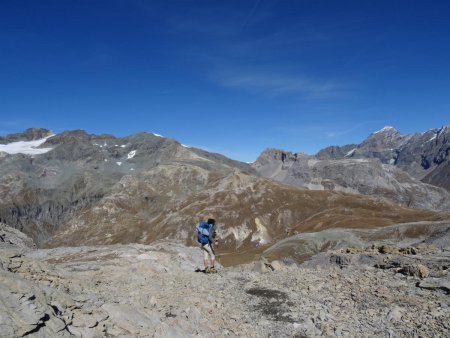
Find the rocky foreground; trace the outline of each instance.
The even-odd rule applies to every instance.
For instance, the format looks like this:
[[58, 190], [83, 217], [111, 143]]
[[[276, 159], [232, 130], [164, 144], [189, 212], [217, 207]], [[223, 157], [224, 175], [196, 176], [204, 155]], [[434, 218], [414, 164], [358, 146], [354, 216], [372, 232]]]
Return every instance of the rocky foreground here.
[[186, 247], [178, 243], [160, 242], [153, 245], [122, 245], [62, 248], [47, 250], [28, 249], [23, 240], [8, 241], [8, 234], [4, 232], [0, 244], [0, 337], [190, 337], [317, 337], [448, 337], [450, 333], [450, 251], [425, 244], [404, 248], [376, 245], [364, 250], [351, 248], [317, 255], [301, 265], [286, 261], [269, 262], [262, 260], [251, 264], [220, 269], [218, 275], [193, 272], [202, 263], [202, 254], [198, 248]]

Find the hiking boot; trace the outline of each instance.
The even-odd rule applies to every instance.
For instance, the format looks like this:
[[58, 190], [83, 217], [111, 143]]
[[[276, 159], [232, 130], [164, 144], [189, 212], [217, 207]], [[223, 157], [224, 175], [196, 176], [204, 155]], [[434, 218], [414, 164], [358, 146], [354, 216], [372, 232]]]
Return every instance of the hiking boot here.
[[210, 267], [206, 267], [204, 271], [206, 273], [210, 273], [211, 268]]
[[209, 273], [217, 273], [217, 271], [215, 267], [214, 266], [210, 268], [209, 269]]

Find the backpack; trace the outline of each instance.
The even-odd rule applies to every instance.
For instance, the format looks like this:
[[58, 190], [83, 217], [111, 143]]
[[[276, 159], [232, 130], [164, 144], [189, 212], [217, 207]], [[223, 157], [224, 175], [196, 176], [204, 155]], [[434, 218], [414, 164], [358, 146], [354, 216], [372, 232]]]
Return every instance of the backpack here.
[[197, 236], [197, 240], [200, 244], [205, 245], [209, 243], [210, 241], [210, 230], [212, 229], [212, 225], [208, 224], [209, 223], [202, 221], [204, 222], [200, 222], [196, 227], [198, 233]]

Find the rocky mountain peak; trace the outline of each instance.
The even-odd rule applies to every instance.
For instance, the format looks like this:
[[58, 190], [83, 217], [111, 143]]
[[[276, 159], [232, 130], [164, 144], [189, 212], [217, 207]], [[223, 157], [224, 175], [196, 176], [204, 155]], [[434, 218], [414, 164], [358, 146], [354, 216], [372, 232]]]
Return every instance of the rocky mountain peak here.
[[294, 153], [292, 152], [279, 149], [271, 148], [266, 148], [268, 149], [264, 150], [258, 158], [256, 162], [260, 162], [260, 161], [265, 159], [284, 162], [296, 161], [301, 157], [306, 157], [309, 155], [302, 153]]
[[19, 133], [9, 134], [4, 137], [0, 137], [0, 144], [6, 144], [14, 142], [23, 141], [30, 141], [39, 140], [51, 135], [55, 133], [47, 129], [43, 128], [29, 128], [24, 131]]
[[373, 134], [388, 133], [399, 133], [394, 127], [390, 126], [384, 126], [383, 128], [379, 130], [374, 132]]
[[365, 151], [372, 151], [379, 152], [379, 151], [396, 149], [402, 146], [409, 137], [402, 134], [393, 127], [391, 126], [386, 126], [380, 130], [373, 133], [358, 147], [361, 148], [366, 148]]

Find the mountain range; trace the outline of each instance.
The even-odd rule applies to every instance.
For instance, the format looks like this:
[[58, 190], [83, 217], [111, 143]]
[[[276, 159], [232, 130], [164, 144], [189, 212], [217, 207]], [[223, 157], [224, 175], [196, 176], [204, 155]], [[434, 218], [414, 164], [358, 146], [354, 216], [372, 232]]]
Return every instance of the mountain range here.
[[[382, 129], [372, 134], [360, 144], [355, 146], [349, 145], [342, 147], [326, 148], [318, 153], [317, 157], [321, 159], [340, 158], [348, 157], [353, 158], [377, 158], [384, 164], [391, 164], [403, 170], [415, 178], [427, 183], [450, 189], [449, 155], [450, 147], [450, 126], [445, 126], [435, 129], [431, 129], [425, 132], [413, 134], [401, 134], [394, 127], [387, 126]], [[344, 156], [341, 152], [352, 147]]]
[[189, 245], [195, 244], [195, 224], [202, 219], [212, 217], [216, 219], [221, 240], [220, 249], [224, 265], [252, 259], [280, 241], [305, 232], [315, 232], [333, 228], [371, 229], [389, 225], [418, 222], [437, 222], [450, 219], [448, 183], [448, 127], [415, 135], [403, 135], [391, 128], [384, 128], [359, 145], [326, 148], [313, 157], [271, 149], [265, 152], [251, 165], [232, 160], [220, 155], [185, 146], [174, 140], [150, 133], [138, 133], [121, 139], [110, 135], [93, 135], [80, 130], [66, 131], [56, 135], [46, 129], [32, 129], [0, 138], [0, 221], [27, 234], [41, 247], [137, 243], [148, 244], [158, 240], [180, 241]]
[[264, 176], [289, 185], [317, 190], [333, 190], [366, 195], [392, 201], [407, 207], [441, 210], [448, 210], [450, 206], [450, 174], [449, 169], [450, 129], [447, 125], [441, 128], [411, 135], [403, 135], [392, 127], [386, 127], [372, 134], [360, 144], [327, 147], [313, 156], [274, 149], [265, 150], [252, 165], [256, 170]]

